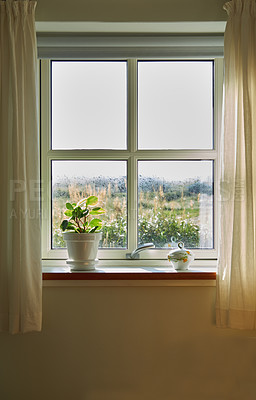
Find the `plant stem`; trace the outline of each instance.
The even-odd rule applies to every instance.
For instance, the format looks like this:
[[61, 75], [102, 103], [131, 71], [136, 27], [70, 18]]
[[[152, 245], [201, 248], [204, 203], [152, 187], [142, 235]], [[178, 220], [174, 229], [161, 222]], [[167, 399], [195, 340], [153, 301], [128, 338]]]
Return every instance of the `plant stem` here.
[[77, 216], [75, 220], [78, 227], [80, 233], [82, 233], [82, 229], [79, 223], [79, 220]]

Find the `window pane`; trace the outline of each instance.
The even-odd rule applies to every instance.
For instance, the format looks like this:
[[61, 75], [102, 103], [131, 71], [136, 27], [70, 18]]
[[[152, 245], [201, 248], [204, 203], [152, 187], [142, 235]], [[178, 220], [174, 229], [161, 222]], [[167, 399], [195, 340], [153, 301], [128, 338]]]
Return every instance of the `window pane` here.
[[192, 248], [208, 249], [213, 248], [213, 161], [140, 161], [138, 167], [138, 192], [139, 200], [138, 221], [139, 243], [153, 242], [156, 247], [166, 247], [180, 241], [184, 242], [185, 247]]
[[191, 62], [189, 61], [160, 61], [156, 62], [138, 62], [138, 147], [141, 149], [210, 149], [213, 145], [213, 75], [212, 77], [213, 63], [210, 61]]
[[60, 228], [60, 224], [64, 217], [65, 205], [67, 201], [76, 202], [85, 197], [92, 195], [96, 195], [99, 199], [99, 205], [103, 207], [107, 212], [99, 217], [105, 222], [102, 230], [103, 237], [99, 247], [110, 248], [127, 248], [127, 194], [126, 161], [52, 161], [52, 248], [65, 247]]
[[126, 62], [99, 62], [77, 61], [72, 62], [62, 61], [52, 62], [52, 149], [125, 149], [127, 140], [126, 138], [127, 130], [127, 66]]

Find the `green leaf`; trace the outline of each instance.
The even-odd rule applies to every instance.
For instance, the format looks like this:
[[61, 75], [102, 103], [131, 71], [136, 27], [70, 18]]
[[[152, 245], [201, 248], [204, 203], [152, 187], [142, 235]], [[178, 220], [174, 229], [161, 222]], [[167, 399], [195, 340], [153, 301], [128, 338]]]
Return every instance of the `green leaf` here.
[[90, 206], [94, 205], [98, 203], [98, 197], [94, 196], [89, 196], [86, 201], [86, 206], [90, 205]]
[[69, 230], [76, 231], [77, 228], [68, 220], [63, 220], [60, 226], [60, 228], [63, 230], [61, 231]]
[[89, 224], [90, 227], [102, 227], [102, 220], [95, 218], [91, 220]]
[[83, 209], [82, 211], [81, 207], [75, 207], [77, 208], [73, 209], [72, 213], [72, 217], [74, 218], [78, 218], [79, 219], [83, 217]]
[[94, 207], [90, 212], [91, 215], [97, 215], [102, 214], [106, 212], [103, 208], [99, 207]]
[[66, 210], [64, 213], [66, 216], [71, 217], [72, 215], [72, 211], [70, 210]]
[[77, 229], [73, 224], [69, 222], [67, 227], [66, 230], [78, 231], [77, 230]]
[[66, 202], [66, 208], [69, 210], [73, 210], [73, 205], [72, 204], [68, 202], [67, 204]]
[[69, 221], [67, 220], [63, 220], [60, 226], [61, 230], [64, 231], [66, 230], [69, 223]]

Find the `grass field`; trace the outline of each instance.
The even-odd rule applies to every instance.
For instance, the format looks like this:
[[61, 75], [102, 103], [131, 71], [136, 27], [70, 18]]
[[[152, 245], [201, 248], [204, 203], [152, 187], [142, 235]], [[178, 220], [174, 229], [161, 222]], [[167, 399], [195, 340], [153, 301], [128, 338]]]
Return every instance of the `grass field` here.
[[[211, 245], [212, 239], [211, 217], [212, 213], [211, 187], [205, 183], [201, 183], [197, 181], [179, 182], [172, 182], [164, 187], [159, 182], [150, 180], [139, 182], [138, 199], [138, 219], [139, 243], [154, 242], [157, 247], [165, 247], [172, 241], [183, 241], [188, 248], [202, 247], [200, 240], [203, 230], [208, 232], [207, 246]], [[76, 202], [85, 196], [96, 195], [99, 199], [99, 205], [106, 209], [106, 214], [102, 216], [104, 222], [103, 237], [100, 247], [109, 248], [125, 248], [127, 244], [127, 211], [126, 178], [109, 180], [91, 180], [80, 179], [76, 182], [60, 181], [53, 186], [52, 201], [52, 240], [53, 248], [66, 247], [59, 227], [64, 215], [66, 201]]]

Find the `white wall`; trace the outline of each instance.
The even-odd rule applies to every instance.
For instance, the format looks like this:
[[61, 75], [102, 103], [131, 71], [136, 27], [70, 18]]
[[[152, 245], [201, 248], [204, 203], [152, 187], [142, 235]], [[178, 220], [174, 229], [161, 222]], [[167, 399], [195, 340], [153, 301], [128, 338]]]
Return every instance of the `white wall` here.
[[215, 287], [96, 287], [60, 288], [44, 288], [43, 299], [44, 322], [42, 333], [13, 336], [5, 334], [0, 336], [0, 399], [5, 400], [237, 400], [255, 400], [256, 390], [256, 333], [222, 330], [216, 328], [214, 322]]

